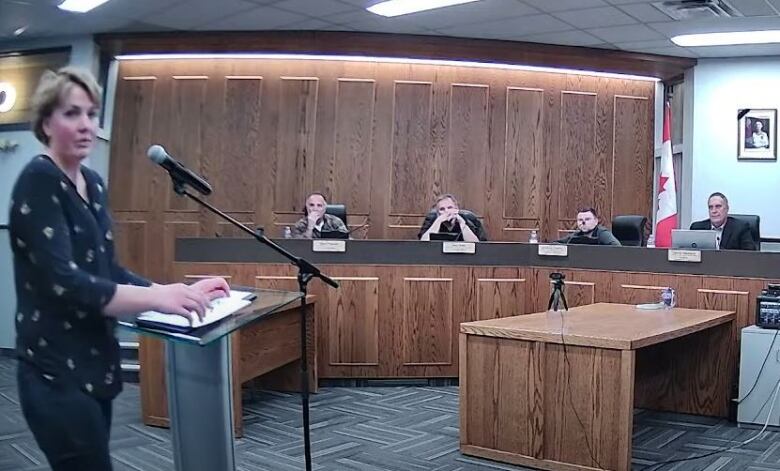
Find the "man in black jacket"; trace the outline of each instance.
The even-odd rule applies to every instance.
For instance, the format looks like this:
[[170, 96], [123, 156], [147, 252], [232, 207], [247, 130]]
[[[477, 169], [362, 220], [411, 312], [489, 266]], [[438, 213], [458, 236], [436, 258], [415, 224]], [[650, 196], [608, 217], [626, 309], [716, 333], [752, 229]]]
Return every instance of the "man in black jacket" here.
[[714, 192], [708, 199], [709, 219], [695, 222], [691, 224], [690, 230], [713, 230], [718, 232], [716, 239], [718, 249], [733, 250], [758, 250], [757, 241], [754, 241], [751, 234], [749, 225], [747, 223], [728, 216], [729, 205], [728, 200], [724, 194], [719, 192]]

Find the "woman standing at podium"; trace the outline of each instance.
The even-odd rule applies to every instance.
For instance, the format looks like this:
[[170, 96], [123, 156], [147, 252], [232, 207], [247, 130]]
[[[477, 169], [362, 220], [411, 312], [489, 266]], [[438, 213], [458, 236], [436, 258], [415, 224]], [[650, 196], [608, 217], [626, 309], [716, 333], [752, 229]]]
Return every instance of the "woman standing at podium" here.
[[16, 316], [19, 397], [24, 417], [53, 470], [103, 471], [112, 469], [109, 448], [112, 402], [121, 390], [118, 342], [114, 335], [117, 316], [132, 315], [151, 309], [188, 317], [193, 310], [202, 317], [210, 300], [228, 293], [228, 286], [223, 279], [207, 279], [190, 286], [180, 284], [162, 285], [154, 284], [119, 265], [115, 257], [111, 218], [107, 210], [106, 187], [99, 175], [81, 164], [94, 146], [102, 91], [90, 73], [69, 67], [43, 74], [33, 99], [32, 127], [36, 137], [45, 147], [45, 151], [31, 160], [20, 174], [12, 192], [9, 220], [18, 306]]

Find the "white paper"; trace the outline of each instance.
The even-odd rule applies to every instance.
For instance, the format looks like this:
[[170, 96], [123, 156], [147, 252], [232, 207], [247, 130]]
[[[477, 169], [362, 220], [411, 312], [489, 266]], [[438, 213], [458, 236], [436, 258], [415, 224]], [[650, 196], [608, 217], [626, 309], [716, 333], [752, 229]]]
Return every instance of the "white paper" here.
[[252, 294], [252, 293], [244, 291], [231, 290], [230, 296], [216, 299], [211, 301], [212, 308], [208, 309], [202, 322], [198, 319], [197, 314], [193, 311], [190, 313], [192, 318], [192, 323], [183, 317], [178, 315], [172, 315], [154, 311], [147, 311], [138, 315], [138, 320], [141, 320], [182, 327], [189, 327], [196, 328], [211, 324], [220, 320], [251, 304], [251, 300], [243, 299]]
[[346, 240], [314, 239], [312, 245], [312, 252], [346, 252]]

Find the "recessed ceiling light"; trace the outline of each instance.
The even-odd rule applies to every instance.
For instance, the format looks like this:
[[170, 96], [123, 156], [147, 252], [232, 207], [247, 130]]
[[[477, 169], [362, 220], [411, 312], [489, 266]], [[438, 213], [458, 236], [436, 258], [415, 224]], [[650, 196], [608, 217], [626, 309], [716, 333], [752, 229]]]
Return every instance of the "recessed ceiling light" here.
[[729, 32], [713, 33], [690, 34], [674, 36], [670, 39], [676, 44], [685, 47], [712, 46], [775, 43], [780, 43], [780, 30], [764, 30], [760, 31]]
[[84, 13], [89, 11], [107, 2], [109, 0], [66, 0], [58, 6], [60, 9], [79, 13]]
[[14, 30], [13, 33], [14, 36], [18, 36], [22, 34], [27, 30], [28, 26], [23, 26]]
[[387, 17], [393, 17], [423, 11], [474, 2], [480, 0], [389, 0], [371, 6], [365, 9], [375, 14]]

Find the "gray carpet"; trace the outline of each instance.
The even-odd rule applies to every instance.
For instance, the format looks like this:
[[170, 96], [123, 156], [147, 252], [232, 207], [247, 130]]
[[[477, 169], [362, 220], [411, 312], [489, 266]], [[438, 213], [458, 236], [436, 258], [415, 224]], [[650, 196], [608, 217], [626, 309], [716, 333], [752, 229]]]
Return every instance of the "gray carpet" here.
[[[460, 455], [458, 450], [457, 387], [410, 387], [324, 388], [312, 398], [312, 442], [314, 469], [322, 471], [350, 470], [371, 471], [476, 471], [525, 469]], [[298, 396], [269, 392], [249, 393], [244, 403], [245, 437], [236, 442], [237, 469], [284, 471], [303, 470], [300, 408]], [[735, 424], [722, 420], [701, 417], [636, 411], [634, 432], [634, 470], [640, 470], [656, 461], [702, 454], [746, 439], [756, 434], [755, 430], [738, 428]], [[116, 471], [161, 471], [174, 469], [168, 430], [143, 426], [140, 421], [139, 392], [137, 385], [127, 383], [125, 390], [115, 402], [111, 449]], [[17, 398], [14, 360], [0, 357], [0, 471], [44, 470], [48, 468], [21, 415]], [[768, 431], [747, 447], [695, 461], [662, 466], [653, 470], [750, 471], [780, 470], [780, 433]]]

